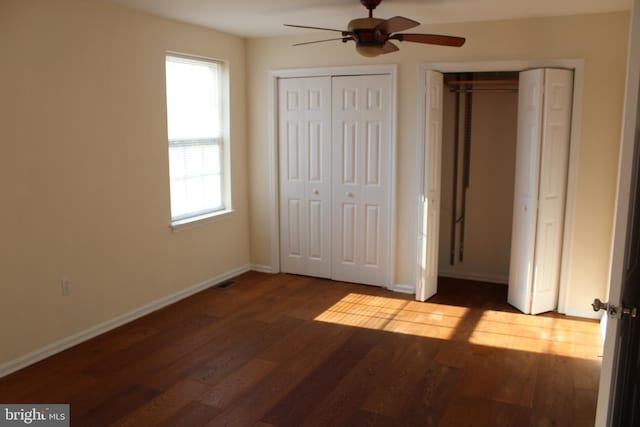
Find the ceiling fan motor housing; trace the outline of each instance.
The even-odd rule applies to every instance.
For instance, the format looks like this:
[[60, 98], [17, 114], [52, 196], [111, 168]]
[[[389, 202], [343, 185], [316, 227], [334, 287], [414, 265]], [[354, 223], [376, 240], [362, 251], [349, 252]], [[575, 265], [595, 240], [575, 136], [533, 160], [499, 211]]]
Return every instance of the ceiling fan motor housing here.
[[348, 26], [348, 30], [354, 33], [354, 38], [357, 45], [379, 46], [385, 43], [388, 38], [388, 34], [378, 29], [377, 26], [386, 20], [382, 19], [376, 18], [358, 18], [360, 19], [355, 19], [349, 22]]
[[385, 21], [384, 19], [368, 17], [370, 18], [360, 18], [350, 21], [348, 25], [348, 30], [352, 32], [354, 40], [356, 44], [356, 49], [362, 56], [372, 57], [380, 55], [380, 47], [384, 45], [388, 39], [388, 34], [376, 28], [380, 23]]

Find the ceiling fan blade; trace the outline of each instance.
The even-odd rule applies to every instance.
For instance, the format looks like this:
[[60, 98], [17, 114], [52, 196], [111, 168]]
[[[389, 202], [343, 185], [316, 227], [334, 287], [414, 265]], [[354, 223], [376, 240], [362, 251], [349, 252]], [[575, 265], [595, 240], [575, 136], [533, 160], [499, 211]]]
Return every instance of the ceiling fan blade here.
[[394, 52], [399, 50], [399, 48], [394, 44], [388, 41], [381, 47], [381, 54], [385, 54]]
[[328, 28], [318, 27], [306, 26], [300, 25], [286, 24], [282, 24], [285, 26], [297, 28], [310, 29], [321, 30], [328, 31], [339, 32], [345, 35], [351, 34], [351, 32], [346, 30], [341, 30]]
[[431, 34], [406, 33], [392, 34], [389, 38], [390, 39], [401, 41], [405, 41], [428, 44], [458, 47], [462, 46], [465, 42], [465, 38], [452, 36]]
[[349, 40], [353, 40], [353, 38], [351, 37], [338, 37], [340, 38], [335, 38], [319, 40], [312, 41], [299, 43], [293, 44], [293, 46], [299, 46], [317, 43], [340, 40], [344, 42], [345, 42]]
[[410, 29], [420, 25], [420, 23], [416, 21], [403, 17], [399, 16], [395, 16], [384, 21], [377, 25], [375, 29], [380, 30], [388, 34], [389, 34]]

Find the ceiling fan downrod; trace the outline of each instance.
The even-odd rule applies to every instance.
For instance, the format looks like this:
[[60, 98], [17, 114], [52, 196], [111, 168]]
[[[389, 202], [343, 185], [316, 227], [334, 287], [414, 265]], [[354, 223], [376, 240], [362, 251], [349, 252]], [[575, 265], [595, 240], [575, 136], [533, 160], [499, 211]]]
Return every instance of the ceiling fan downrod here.
[[360, 0], [361, 4], [369, 11], [369, 18], [373, 18], [373, 10], [380, 4], [382, 0]]

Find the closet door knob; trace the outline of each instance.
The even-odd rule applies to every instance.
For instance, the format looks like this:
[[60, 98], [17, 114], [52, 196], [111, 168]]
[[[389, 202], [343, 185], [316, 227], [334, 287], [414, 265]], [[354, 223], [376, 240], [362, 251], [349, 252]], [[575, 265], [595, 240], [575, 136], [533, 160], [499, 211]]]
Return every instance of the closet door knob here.
[[319, 190], [316, 189], [311, 192], [315, 195], [318, 195], [319, 194]]
[[349, 192], [348, 191], [345, 195], [350, 198], [354, 197], [353, 196], [353, 193]]

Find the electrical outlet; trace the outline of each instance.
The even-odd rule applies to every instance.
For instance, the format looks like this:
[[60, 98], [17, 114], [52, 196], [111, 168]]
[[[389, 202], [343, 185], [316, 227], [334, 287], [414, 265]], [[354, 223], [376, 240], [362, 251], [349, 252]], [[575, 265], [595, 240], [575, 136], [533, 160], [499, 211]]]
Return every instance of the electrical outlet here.
[[61, 282], [62, 294], [64, 296], [68, 296], [72, 293], [71, 292], [72, 289], [70, 280], [66, 278], [62, 278]]

